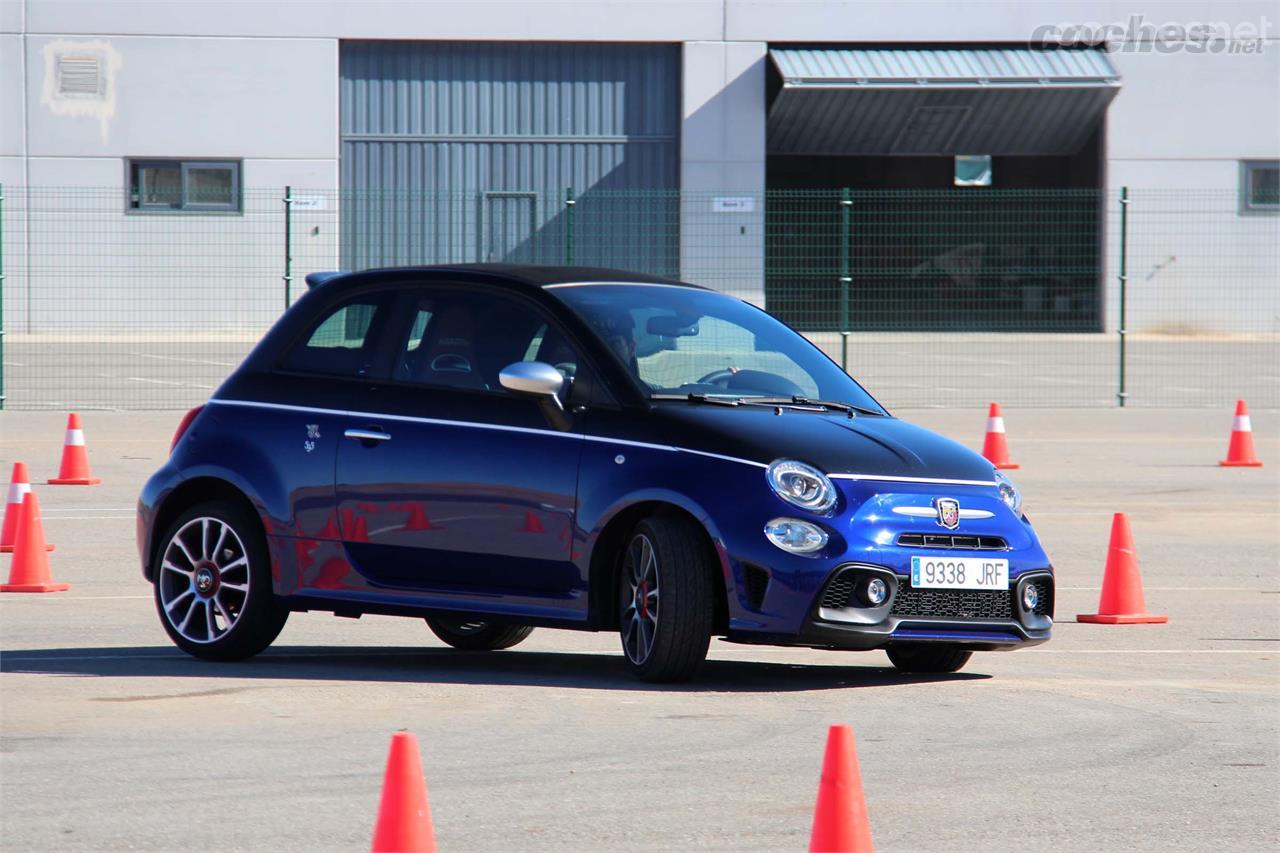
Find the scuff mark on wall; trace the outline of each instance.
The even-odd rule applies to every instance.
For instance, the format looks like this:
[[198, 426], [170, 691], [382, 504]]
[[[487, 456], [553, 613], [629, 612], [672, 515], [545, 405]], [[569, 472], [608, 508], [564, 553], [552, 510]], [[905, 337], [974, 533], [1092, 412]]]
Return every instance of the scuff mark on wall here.
[[110, 123], [116, 112], [117, 94], [117, 77], [123, 62], [121, 54], [109, 42], [101, 40], [87, 41], [53, 40], [43, 47], [44, 69], [41, 103], [55, 116], [98, 118], [102, 142], [108, 142]]

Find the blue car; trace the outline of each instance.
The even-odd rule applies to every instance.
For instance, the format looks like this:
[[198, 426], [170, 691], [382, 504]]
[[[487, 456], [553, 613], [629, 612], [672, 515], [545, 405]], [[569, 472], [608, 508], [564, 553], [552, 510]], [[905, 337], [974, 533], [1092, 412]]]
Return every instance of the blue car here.
[[461, 265], [309, 275], [308, 288], [205, 405], [187, 414], [175, 436], [170, 458], [147, 483], [140, 497], [137, 532], [144, 577], [152, 583], [161, 624], [178, 647], [202, 659], [241, 660], [268, 647], [293, 611], [419, 616], [443, 642], [464, 650], [514, 647], [536, 627], [618, 631], [628, 667], [646, 681], [679, 681], [696, 675], [714, 635], [732, 642], [852, 650], [884, 649], [897, 669], [912, 672], [955, 672], [977, 651], [1015, 649], [1049, 639], [1055, 598], [1053, 569], [1022, 509], [1018, 488], [982, 457], [936, 434], [893, 417], [819, 349], [768, 313], [728, 295], [672, 280], [612, 270], [508, 265]]

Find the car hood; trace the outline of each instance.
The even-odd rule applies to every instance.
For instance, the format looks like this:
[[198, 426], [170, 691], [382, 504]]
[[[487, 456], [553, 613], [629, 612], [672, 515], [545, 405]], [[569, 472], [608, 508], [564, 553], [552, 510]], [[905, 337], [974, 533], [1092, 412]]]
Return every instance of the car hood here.
[[765, 463], [786, 457], [804, 461], [832, 474], [840, 473], [889, 477], [931, 478], [992, 482], [993, 466], [980, 455], [953, 441], [924, 428], [896, 418], [860, 415], [851, 419], [843, 413], [806, 411], [787, 407], [741, 406], [733, 408], [702, 404], [662, 403], [652, 410], [667, 441], [673, 446]]

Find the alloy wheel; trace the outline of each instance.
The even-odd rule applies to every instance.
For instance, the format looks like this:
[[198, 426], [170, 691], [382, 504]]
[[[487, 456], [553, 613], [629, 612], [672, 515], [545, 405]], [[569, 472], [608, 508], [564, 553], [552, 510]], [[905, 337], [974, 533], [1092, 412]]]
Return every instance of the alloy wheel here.
[[643, 664], [652, 654], [657, 631], [660, 597], [658, 560], [652, 541], [645, 534], [638, 534], [632, 540], [625, 555], [624, 569], [623, 608], [621, 620], [624, 650], [629, 660], [634, 664]]
[[251, 576], [248, 556], [241, 538], [229, 524], [215, 517], [197, 517], [179, 528], [166, 547], [161, 563], [158, 584], [160, 603], [166, 619], [176, 632], [190, 642], [203, 644], [212, 643], [227, 635], [237, 623], [245, 608], [250, 591]]

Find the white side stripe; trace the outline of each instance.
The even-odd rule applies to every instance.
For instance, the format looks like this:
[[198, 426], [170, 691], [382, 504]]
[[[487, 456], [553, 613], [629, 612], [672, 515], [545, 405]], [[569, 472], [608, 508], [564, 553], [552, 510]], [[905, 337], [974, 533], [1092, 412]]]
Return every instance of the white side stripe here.
[[340, 410], [260, 402], [217, 399], [210, 399], [210, 404], [304, 412], [371, 419], [491, 430], [550, 436], [559, 438], [644, 448], [668, 452], [683, 452], [767, 469], [768, 464], [699, 450], [599, 436], [586, 436], [582, 434], [532, 428], [474, 422], [345, 410]]
[[[292, 411], [371, 419], [480, 429], [541, 435], [607, 444], [637, 447], [668, 452], [685, 453], [766, 469], [766, 463], [699, 450], [599, 436], [586, 436], [582, 434], [532, 428], [389, 414], [291, 405], [261, 402], [220, 399], [209, 399], [209, 405], [237, 406], [285, 411]], [[834, 479], [962, 485], [996, 486], [994, 481], [907, 477], [844, 473], [829, 474]]]

